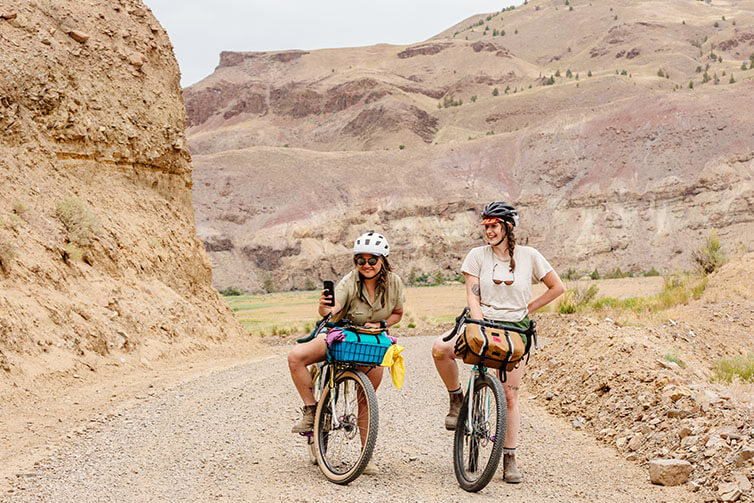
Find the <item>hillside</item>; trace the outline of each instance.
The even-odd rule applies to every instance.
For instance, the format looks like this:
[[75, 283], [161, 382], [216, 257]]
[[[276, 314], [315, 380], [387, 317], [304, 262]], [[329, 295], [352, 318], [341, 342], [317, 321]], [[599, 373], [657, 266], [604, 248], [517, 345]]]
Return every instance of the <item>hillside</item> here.
[[709, 277], [708, 286], [700, 298], [667, 311], [661, 323], [641, 322], [623, 323], [612, 313], [591, 312], [586, 315], [567, 315], [553, 314], [540, 316], [539, 330], [543, 337], [542, 351], [534, 356], [529, 385], [534, 399], [554, 414], [568, 418], [577, 429], [584, 429], [619, 451], [621, 455], [646, 467], [652, 458], [681, 459], [693, 464], [690, 487], [700, 490], [706, 501], [752, 501], [751, 481], [754, 477], [754, 416], [754, 383], [726, 382], [716, 377], [718, 365], [725, 360], [754, 358], [754, 340], [750, 335], [754, 322], [754, 293], [750, 287], [753, 277], [754, 254], [750, 253], [733, 260]]
[[186, 119], [179, 83], [179, 70], [167, 35], [140, 0], [87, 3], [68, 0], [4, 3], [0, 10], [0, 184], [0, 392], [3, 401], [26, 401], [51, 376], [69, 376], [75, 372], [93, 372], [105, 365], [149, 365], [167, 353], [186, 353], [244, 333], [211, 284], [211, 265], [196, 235], [191, 200], [192, 177], [191, 158], [184, 134]]
[[302, 288], [346, 270], [349, 241], [365, 229], [382, 229], [391, 239], [399, 272], [405, 276], [411, 271], [454, 275], [465, 251], [479, 240], [475, 213], [490, 199], [505, 199], [519, 205], [523, 219], [518, 240], [540, 248], [557, 267], [588, 270], [690, 267], [690, 252], [714, 227], [728, 245], [751, 247], [754, 195], [752, 183], [754, 118], [743, 110], [751, 109], [754, 83], [749, 57], [754, 51], [754, 1], [708, 3], [691, 0], [660, 2], [605, 2], [536, 0], [508, 11], [475, 15], [429, 40], [414, 45], [257, 53], [223, 52], [215, 73], [183, 91], [189, 118], [188, 138], [196, 167], [194, 199], [198, 233], [215, 265], [215, 286], [252, 290]]

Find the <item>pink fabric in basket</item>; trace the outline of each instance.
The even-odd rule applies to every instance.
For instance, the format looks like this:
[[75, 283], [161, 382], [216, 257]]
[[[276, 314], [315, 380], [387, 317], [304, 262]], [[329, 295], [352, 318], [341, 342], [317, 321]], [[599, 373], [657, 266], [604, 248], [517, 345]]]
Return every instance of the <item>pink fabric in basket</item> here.
[[[332, 328], [327, 334], [326, 339], [326, 343], [328, 347], [332, 345], [333, 342], [338, 341], [345, 341], [345, 332], [340, 328]], [[394, 345], [397, 341], [397, 338], [393, 336], [388, 334], [387, 336], [391, 341]]]
[[328, 333], [326, 337], [326, 343], [328, 347], [332, 345], [333, 342], [338, 341], [345, 341], [345, 335], [344, 331], [340, 328], [332, 328]]

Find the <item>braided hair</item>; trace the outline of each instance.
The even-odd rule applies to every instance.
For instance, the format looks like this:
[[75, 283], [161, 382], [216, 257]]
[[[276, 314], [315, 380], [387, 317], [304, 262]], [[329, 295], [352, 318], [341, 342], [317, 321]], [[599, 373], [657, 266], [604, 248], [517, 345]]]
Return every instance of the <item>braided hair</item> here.
[[514, 272], [516, 265], [514, 257], [514, 253], [516, 244], [516, 241], [512, 225], [506, 222], [501, 223], [506, 226], [507, 230], [507, 247], [510, 258], [510, 272]]

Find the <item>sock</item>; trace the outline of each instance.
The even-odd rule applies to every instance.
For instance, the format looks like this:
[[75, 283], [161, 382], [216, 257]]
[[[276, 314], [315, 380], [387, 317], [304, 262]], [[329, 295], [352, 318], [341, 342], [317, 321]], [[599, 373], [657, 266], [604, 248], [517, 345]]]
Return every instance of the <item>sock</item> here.
[[516, 449], [517, 448], [505, 448], [504, 446], [503, 451], [504, 452], [502, 453], [507, 454], [515, 455]]
[[448, 391], [450, 395], [455, 394], [462, 394], [462, 390], [460, 384], [459, 386], [456, 390], [450, 391]]

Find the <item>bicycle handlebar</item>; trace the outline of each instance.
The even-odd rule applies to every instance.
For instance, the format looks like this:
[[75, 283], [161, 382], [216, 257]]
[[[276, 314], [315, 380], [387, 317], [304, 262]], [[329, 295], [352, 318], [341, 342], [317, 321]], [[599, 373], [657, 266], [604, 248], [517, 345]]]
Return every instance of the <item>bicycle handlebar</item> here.
[[[313, 329], [308, 336], [297, 339], [296, 343], [303, 343], [308, 342], [315, 338], [324, 328], [332, 328], [336, 327], [351, 328], [359, 328], [361, 325], [356, 325], [347, 319], [342, 319], [336, 322], [332, 322], [328, 321], [332, 318], [332, 312], [318, 321]], [[387, 327], [386, 323], [383, 319], [380, 323], [380, 328], [383, 328], [387, 333]]]
[[467, 316], [470, 311], [470, 307], [465, 307], [461, 314], [455, 319], [456, 324], [454, 328], [443, 340], [447, 342], [459, 332], [461, 326], [466, 323], [471, 323], [486, 327], [498, 329], [506, 331], [515, 332], [520, 334], [531, 335], [537, 332], [535, 329], [536, 324], [535, 320], [531, 320], [529, 328], [525, 329], [517, 327], [505, 325], [503, 322], [492, 322], [484, 320], [475, 319], [467, 317]]

